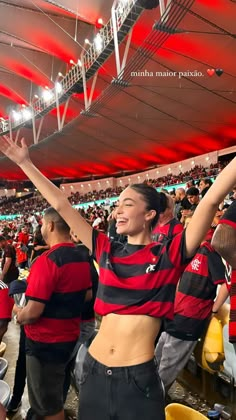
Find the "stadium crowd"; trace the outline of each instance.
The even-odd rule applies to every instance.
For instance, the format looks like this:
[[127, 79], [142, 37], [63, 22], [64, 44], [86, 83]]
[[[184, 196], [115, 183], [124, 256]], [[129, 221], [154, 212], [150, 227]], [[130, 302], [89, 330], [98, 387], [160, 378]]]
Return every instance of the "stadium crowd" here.
[[[31, 406], [26, 419], [32, 419], [36, 412], [46, 419], [63, 419], [63, 407], [70, 381], [70, 374], [66, 372], [63, 390], [55, 383], [53, 363], [58, 362], [59, 376], [71, 365], [68, 360], [74, 364], [76, 355], [73, 351], [77, 340], [83, 331], [81, 319], [85, 321], [86, 330], [91, 326], [85, 335], [86, 339], [91, 338], [94, 331], [94, 311], [91, 305], [84, 310], [84, 300], [90, 300], [94, 304], [96, 291], [91, 276], [91, 256], [76, 245], [76, 252], [71, 245], [80, 240], [78, 236], [39, 193], [24, 199], [2, 199], [0, 203], [1, 214], [21, 214], [13, 220], [0, 220], [0, 247], [2, 251], [1, 268], [1, 281], [8, 286], [18, 278], [20, 269], [30, 268], [30, 272], [27, 290], [28, 302], [25, 308], [13, 307], [21, 327], [21, 340], [27, 351], [26, 362], [24, 352], [19, 353], [18, 366], [23, 377], [21, 392], [15, 393], [15, 387], [11, 400], [7, 409], [9, 413], [15, 412], [19, 409], [27, 375], [29, 397]], [[180, 283], [175, 311], [181, 332], [178, 336], [173, 320], [165, 325], [167, 332], [161, 342], [165, 352], [180, 348], [178, 354], [182, 356], [182, 364], [173, 357], [174, 365], [171, 373], [162, 354], [162, 347], [156, 347], [156, 355], [159, 366], [159, 373], [167, 391], [188, 359], [197, 341], [206, 326], [213, 308], [217, 311], [228, 294], [228, 289], [224, 287], [225, 283], [222, 262], [210, 244], [212, 237], [220, 219], [227, 209], [236, 199], [236, 187], [233, 186], [229, 195], [220, 203], [202, 244], [196, 253], [198, 262], [202, 257], [209, 268], [217, 265], [218, 272], [207, 270], [201, 274], [202, 286], [196, 299], [207, 302], [200, 327], [192, 322], [193, 314], [191, 310], [184, 317], [184, 326], [190, 325], [191, 335], [187, 330], [184, 338], [182, 310], [179, 295], [183, 289], [187, 305], [192, 291], [191, 282], [197, 280], [192, 277], [191, 259], [186, 258], [185, 271], [179, 271]], [[170, 243], [174, 240], [183, 254], [181, 237], [206, 193], [212, 186], [212, 180], [224, 169], [225, 164], [216, 164], [206, 168], [197, 165], [192, 170], [175, 176], [170, 174], [165, 177], [145, 180], [143, 188], [158, 187], [163, 189], [159, 196], [159, 220], [151, 225], [152, 240], [159, 244], [171, 258], [178, 258]], [[77, 192], [70, 195], [69, 202], [74, 205], [93, 201], [94, 204], [78, 210], [80, 214], [96, 232], [98, 254], [100, 245], [99, 240], [104, 242], [105, 235], [126, 247], [127, 235], [116, 231], [125, 221], [117, 216], [117, 208], [120, 204], [110, 205], [108, 198], [125, 194], [126, 186], [91, 192], [83, 195]], [[61, 329], [66, 326], [69, 345], [51, 341], [39, 343], [37, 338], [39, 329], [43, 333], [52, 328], [59, 339]], [[59, 278], [65, 264], [68, 270], [63, 272], [69, 284], [63, 283], [62, 289], [55, 289], [53, 277]], [[84, 272], [76, 291], [70, 280], [75, 275], [75, 266]], [[223, 296], [219, 301], [214, 302], [217, 284], [222, 284]], [[99, 372], [102, 365], [95, 363], [93, 357], [86, 362]], [[90, 412], [82, 398], [80, 415], [87, 420], [83, 413]], [[36, 385], [40, 378], [45, 387], [41, 397]], [[63, 300], [67, 294], [72, 311], [66, 313], [68, 302]], [[10, 317], [4, 325], [0, 339], [6, 331]], [[158, 408], [162, 413], [163, 405], [161, 397]], [[164, 189], [167, 185], [174, 186], [171, 192]], [[82, 375], [79, 381], [81, 387], [86, 378]], [[183, 343], [186, 339], [190, 343], [185, 349]], [[104, 200], [103, 204], [97, 205], [95, 200]], [[52, 380], [49, 384], [48, 373], [51, 372]], [[185, 182], [186, 189], [177, 185]], [[51, 302], [50, 293], [54, 295], [55, 301]], [[147, 270], [154, 271], [152, 263]], [[60, 311], [59, 306], [65, 304], [65, 308]], [[87, 293], [92, 290], [92, 294], [87, 299]], [[143, 186], [137, 184], [137, 192]], [[157, 393], [161, 394], [162, 390], [158, 387]], [[121, 259], [120, 250], [116, 256]], [[63, 322], [59, 320], [60, 316], [65, 318]], [[17, 382], [17, 368], [14, 381]], [[44, 378], [45, 365], [47, 373]], [[83, 310], [87, 315], [82, 317]]]

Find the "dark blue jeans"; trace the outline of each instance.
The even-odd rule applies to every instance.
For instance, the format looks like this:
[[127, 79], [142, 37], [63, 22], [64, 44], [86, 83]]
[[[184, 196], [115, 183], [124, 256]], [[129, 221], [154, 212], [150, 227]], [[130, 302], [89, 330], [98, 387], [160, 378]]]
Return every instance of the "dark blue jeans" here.
[[25, 342], [25, 335], [24, 326], [20, 326], [20, 334], [19, 349], [18, 356], [16, 364], [14, 381], [13, 396], [14, 399], [17, 404], [21, 401], [24, 391], [26, 380], [26, 363]]
[[99, 363], [88, 353], [85, 359], [81, 384], [79, 403], [79, 420], [86, 420], [90, 419], [103, 420], [165, 420], [164, 397], [162, 384], [157, 372], [155, 360], [150, 361], [139, 365], [124, 367], [109, 367]]

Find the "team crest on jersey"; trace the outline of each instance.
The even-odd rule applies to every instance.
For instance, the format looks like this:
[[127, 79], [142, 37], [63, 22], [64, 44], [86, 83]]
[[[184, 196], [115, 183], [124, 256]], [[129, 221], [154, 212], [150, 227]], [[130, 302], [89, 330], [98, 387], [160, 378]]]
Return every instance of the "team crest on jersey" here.
[[197, 258], [195, 258], [191, 263], [192, 270], [197, 271], [199, 270], [201, 263], [201, 261]]
[[147, 273], [154, 272], [156, 268], [156, 265], [155, 264], [151, 264], [147, 267], [146, 272]]

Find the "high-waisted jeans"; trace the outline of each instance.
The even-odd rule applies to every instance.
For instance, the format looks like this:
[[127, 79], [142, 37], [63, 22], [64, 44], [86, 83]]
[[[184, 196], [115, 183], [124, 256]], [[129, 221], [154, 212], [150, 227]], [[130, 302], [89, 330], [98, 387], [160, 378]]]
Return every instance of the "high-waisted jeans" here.
[[164, 420], [165, 418], [163, 386], [158, 374], [155, 359], [141, 364], [125, 367], [112, 367], [106, 366], [98, 362], [88, 353], [85, 359], [81, 384], [79, 400], [79, 420]]

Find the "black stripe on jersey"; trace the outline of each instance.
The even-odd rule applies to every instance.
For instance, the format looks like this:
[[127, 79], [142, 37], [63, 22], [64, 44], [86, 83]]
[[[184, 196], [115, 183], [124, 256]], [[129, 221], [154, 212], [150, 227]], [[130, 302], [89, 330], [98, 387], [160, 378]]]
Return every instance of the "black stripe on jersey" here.
[[157, 302], [173, 302], [175, 295], [176, 285], [170, 284], [163, 285], [159, 288], [154, 289], [141, 289], [135, 290], [123, 288], [119, 288], [112, 286], [105, 286], [100, 283], [98, 288], [97, 297], [108, 304], [115, 304], [125, 306], [140, 306], [150, 301]]
[[233, 296], [235, 296], [236, 294], [236, 283], [231, 283], [230, 295]]
[[[195, 273], [184, 272], [181, 279], [179, 284], [178, 291], [186, 295], [187, 295], [205, 300], [214, 299], [215, 297], [215, 287], [216, 287], [211, 281], [211, 284], [208, 277], [204, 277]], [[189, 281], [189, 276], [192, 276], [192, 282]], [[186, 277], [186, 283], [185, 280], [185, 275]]]
[[29, 296], [26, 296], [25, 299], [26, 299], [26, 303], [30, 300], [38, 302], [45, 304], [47, 303], [47, 300], [42, 299]]
[[68, 361], [74, 348], [76, 342], [66, 342], [46, 343], [42, 342], [34, 341], [27, 337], [26, 338], [26, 352], [27, 354], [35, 356], [41, 360], [56, 363]]
[[[59, 267], [61, 267], [66, 264], [75, 263], [85, 262], [88, 263], [88, 253], [83, 250], [82, 248], [74, 247], [60, 246], [60, 247], [54, 250], [50, 253], [50, 250], [48, 253], [47, 257], [52, 261]], [[67, 251], [69, 250], [70, 252]]]
[[68, 293], [55, 293], [51, 296], [49, 305], [46, 304], [45, 308], [42, 314], [42, 317], [58, 319], [69, 319], [73, 318], [80, 317], [82, 305], [85, 298], [86, 290], [81, 290], [83, 291]]
[[187, 340], [194, 341], [201, 337], [208, 323], [208, 319], [199, 319], [188, 317], [183, 316], [179, 314], [175, 314], [174, 319], [172, 320], [165, 320], [164, 325], [164, 330], [170, 335], [183, 340]]
[[[160, 268], [157, 260], [157, 263], [152, 265], [152, 263], [148, 262], [142, 263], [142, 262], [135, 264], [124, 264], [121, 258], [120, 263], [111, 262], [109, 258], [109, 253], [103, 252], [99, 263], [100, 267], [109, 270], [114, 271], [116, 275], [120, 278], [129, 278], [134, 277], [141, 276], [150, 271], [158, 271]], [[168, 258], [167, 253], [161, 257], [161, 270], [165, 269], [169, 269], [173, 268], [173, 265]]]

